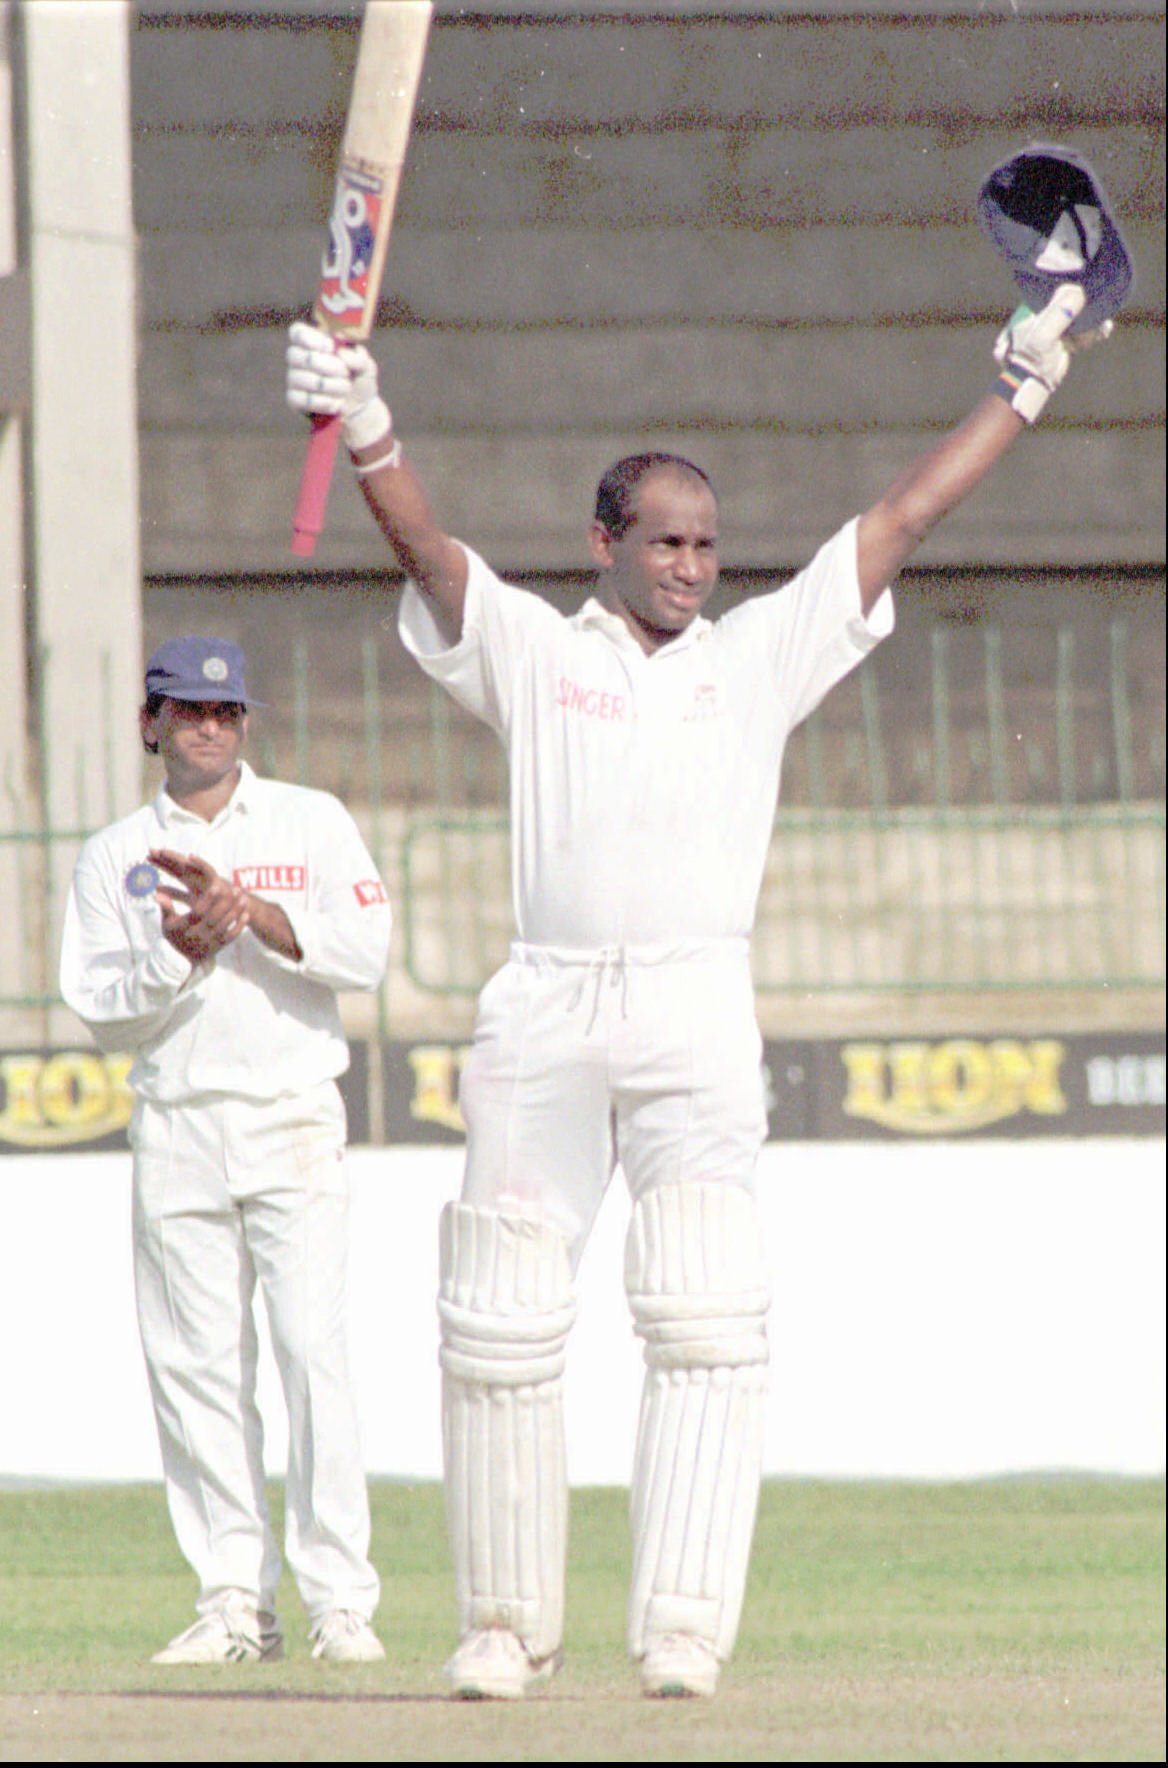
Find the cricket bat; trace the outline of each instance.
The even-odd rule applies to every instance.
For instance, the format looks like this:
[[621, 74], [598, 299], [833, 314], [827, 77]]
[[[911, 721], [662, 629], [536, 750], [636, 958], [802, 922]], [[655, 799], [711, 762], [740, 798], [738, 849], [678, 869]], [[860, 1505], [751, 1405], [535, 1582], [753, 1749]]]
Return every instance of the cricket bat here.
[[[319, 284], [312, 312], [313, 324], [346, 341], [364, 341], [371, 332], [382, 282], [397, 196], [408, 145], [433, 8], [431, 0], [366, 0]], [[293, 523], [292, 551], [311, 556], [321, 531], [341, 428], [341, 418], [314, 416]]]

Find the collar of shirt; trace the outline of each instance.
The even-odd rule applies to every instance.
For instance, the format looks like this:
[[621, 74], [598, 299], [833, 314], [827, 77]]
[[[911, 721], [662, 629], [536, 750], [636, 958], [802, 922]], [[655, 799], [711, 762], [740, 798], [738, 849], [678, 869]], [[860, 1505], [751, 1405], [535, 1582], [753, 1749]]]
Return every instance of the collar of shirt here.
[[159, 822], [165, 827], [173, 825], [193, 824], [208, 828], [218, 828], [229, 818], [241, 812], [246, 812], [254, 805], [257, 777], [246, 761], [240, 760], [240, 780], [231, 797], [223, 808], [209, 824], [202, 818], [186, 810], [169, 796], [164, 786], [160, 788], [155, 800], [155, 809]]
[[619, 648], [630, 649], [650, 661], [659, 656], [674, 655], [696, 642], [712, 629], [712, 622], [699, 615], [680, 633], [653, 652], [645, 653], [622, 616], [604, 607], [597, 597], [591, 595], [572, 617], [572, 624], [579, 630], [593, 629], [603, 633]]

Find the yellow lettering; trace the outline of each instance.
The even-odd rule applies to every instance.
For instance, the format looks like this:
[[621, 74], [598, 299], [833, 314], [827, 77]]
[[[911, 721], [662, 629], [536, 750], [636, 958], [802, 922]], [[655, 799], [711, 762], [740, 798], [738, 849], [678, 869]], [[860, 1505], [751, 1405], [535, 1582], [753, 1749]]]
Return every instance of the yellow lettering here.
[[1011, 1115], [1025, 1108], [1027, 1092], [1032, 1077], [1032, 1060], [1027, 1046], [1015, 1039], [1001, 1039], [992, 1041], [988, 1047], [993, 1069], [996, 1095], [1003, 1106], [1003, 1115]]
[[40, 1126], [42, 1120], [38, 1085], [44, 1059], [34, 1055], [16, 1054], [4, 1056], [0, 1061], [0, 1078], [3, 1082], [5, 1101], [3, 1111], [0, 1115], [0, 1132], [12, 1139], [19, 1139], [17, 1132]]
[[1031, 1071], [1025, 1093], [1026, 1108], [1038, 1115], [1064, 1115], [1069, 1107], [1061, 1087], [1061, 1066], [1067, 1049], [1060, 1040], [1045, 1040], [1033, 1040], [1028, 1047], [1031, 1055]]
[[109, 1085], [104, 1063], [98, 1055], [70, 1052], [53, 1055], [45, 1064], [41, 1078], [42, 1115], [49, 1124], [66, 1128], [94, 1124], [106, 1118], [109, 1105]]
[[847, 1078], [846, 1090], [842, 1108], [846, 1115], [875, 1118], [884, 1101], [884, 1080], [885, 1060], [883, 1046], [876, 1044], [847, 1044], [842, 1047], [841, 1054]]
[[422, 1122], [431, 1122], [464, 1134], [465, 1127], [457, 1101], [457, 1077], [465, 1061], [468, 1049], [443, 1046], [415, 1046], [409, 1050], [409, 1060], [414, 1073], [414, 1091], [410, 1106], [411, 1116]]
[[928, 1115], [928, 1046], [920, 1043], [897, 1043], [889, 1046], [889, 1062], [891, 1078], [891, 1103], [899, 1115], [912, 1119]]
[[134, 1100], [128, 1077], [134, 1058], [128, 1054], [103, 1055], [84, 1051], [64, 1051], [44, 1057], [34, 1054], [11, 1055], [0, 1059], [0, 1076], [5, 1088], [5, 1107], [0, 1116], [0, 1139], [18, 1147], [53, 1148], [93, 1142], [126, 1127], [132, 1115]]
[[983, 1128], [1026, 1111], [1054, 1117], [1068, 1108], [1060, 1083], [1060, 1070], [1066, 1051], [1059, 1040], [996, 1040], [950, 1039], [931, 1045], [922, 1043], [852, 1044], [841, 1048], [847, 1077], [844, 1112], [911, 1135], [950, 1134]]
[[994, 1071], [986, 1046], [971, 1040], [951, 1040], [934, 1047], [929, 1053], [928, 1068], [929, 1103], [932, 1109], [945, 1117], [961, 1118], [981, 1115], [994, 1097]]

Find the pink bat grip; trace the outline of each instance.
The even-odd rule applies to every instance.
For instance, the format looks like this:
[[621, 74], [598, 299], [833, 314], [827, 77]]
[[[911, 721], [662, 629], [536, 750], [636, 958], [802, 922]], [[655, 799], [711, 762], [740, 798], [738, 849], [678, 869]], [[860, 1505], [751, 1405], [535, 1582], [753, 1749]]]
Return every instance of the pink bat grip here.
[[317, 538], [322, 530], [334, 463], [341, 432], [341, 416], [312, 415], [312, 431], [307, 450], [293, 523], [292, 552], [302, 556], [310, 556], [314, 552]]

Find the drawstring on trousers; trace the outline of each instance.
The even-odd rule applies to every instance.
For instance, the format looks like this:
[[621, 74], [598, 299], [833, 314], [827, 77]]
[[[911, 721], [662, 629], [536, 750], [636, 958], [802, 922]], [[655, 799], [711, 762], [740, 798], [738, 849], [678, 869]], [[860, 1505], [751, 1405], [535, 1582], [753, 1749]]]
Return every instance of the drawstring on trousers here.
[[610, 987], [621, 986], [621, 1018], [628, 1019], [628, 969], [624, 947], [601, 951], [583, 968], [579, 982], [568, 1003], [567, 1012], [574, 1012], [581, 1003], [590, 979], [594, 985], [590, 1015], [584, 1036], [589, 1035], [598, 1017], [602, 987], [607, 973]]

